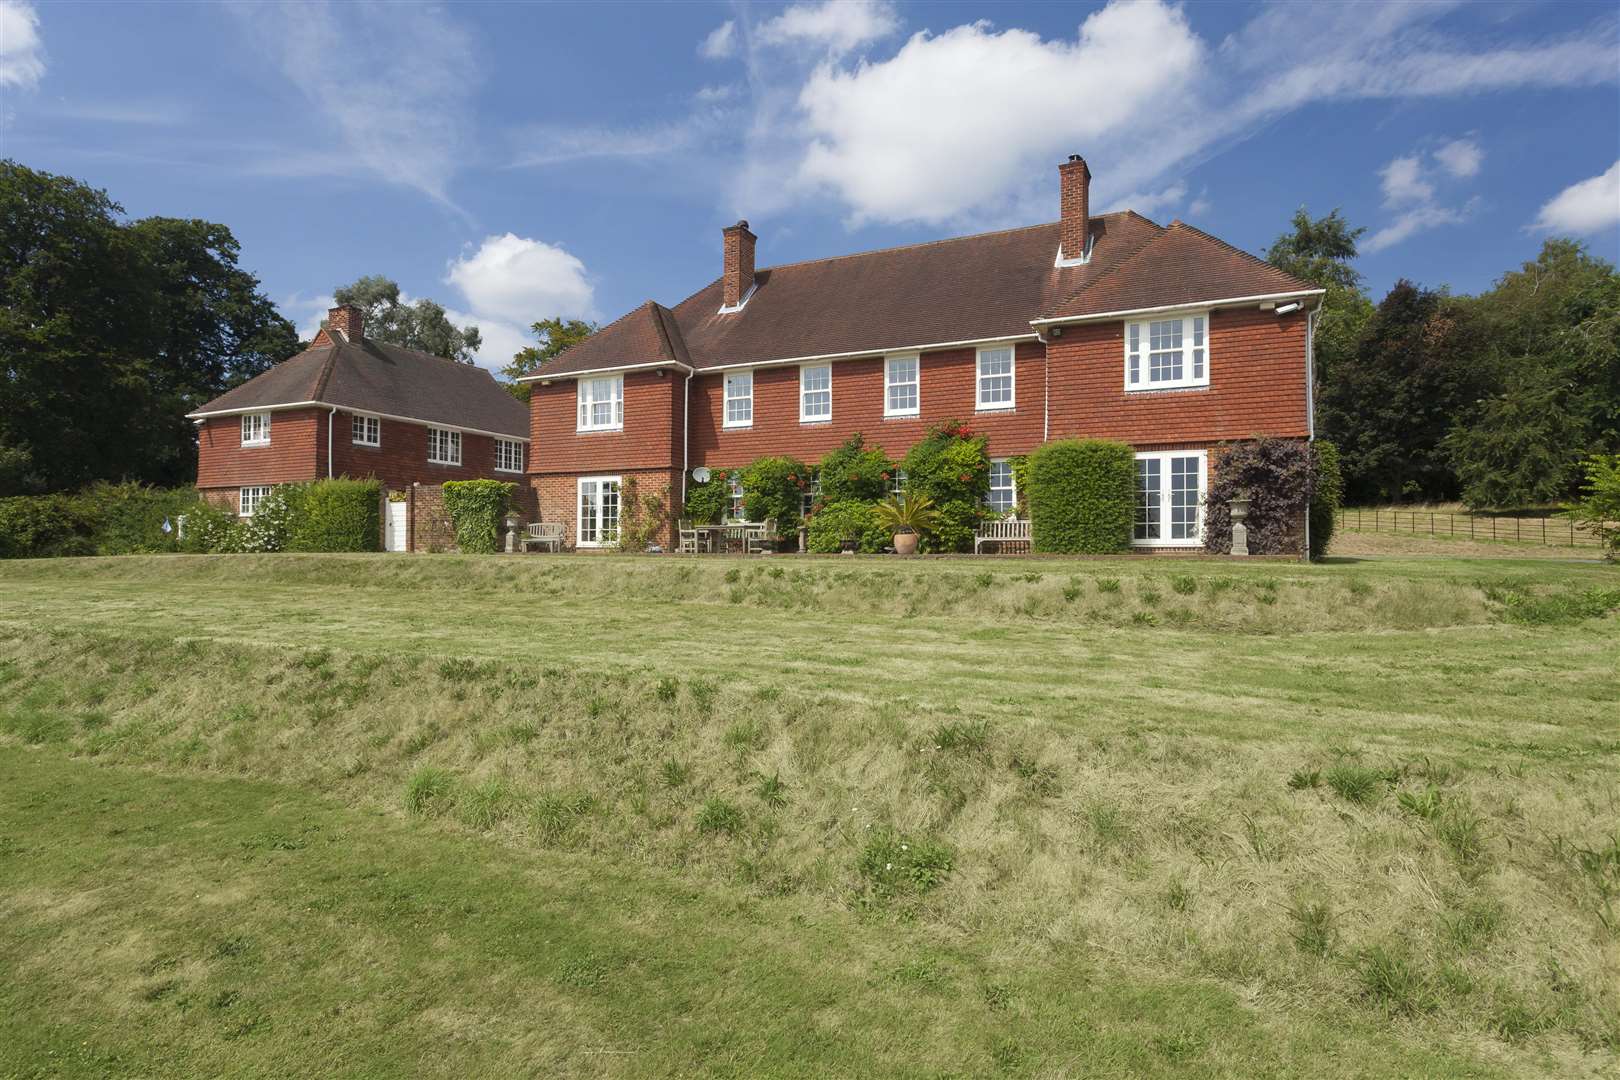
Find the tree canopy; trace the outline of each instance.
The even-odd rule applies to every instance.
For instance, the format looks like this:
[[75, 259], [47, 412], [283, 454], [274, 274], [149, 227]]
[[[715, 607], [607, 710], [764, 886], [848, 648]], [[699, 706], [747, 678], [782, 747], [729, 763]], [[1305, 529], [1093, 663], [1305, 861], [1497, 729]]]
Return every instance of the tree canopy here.
[[483, 340], [478, 326], [459, 327], [451, 322], [444, 307], [431, 299], [423, 298], [408, 304], [402, 300], [400, 287], [391, 279], [378, 275], [368, 275], [333, 291], [338, 305], [351, 304], [362, 310], [366, 337], [471, 364]]
[[239, 246], [227, 227], [206, 221], [159, 218], [125, 222], [122, 208], [98, 188], [5, 160], [0, 169], [0, 495], [61, 490], [104, 478], [175, 484], [190, 481], [195, 469], [194, 433], [185, 413], [297, 351], [296, 330], [261, 292], [256, 278], [238, 267]]
[[530, 330], [538, 339], [538, 345], [525, 347], [517, 352], [510, 363], [500, 370], [509, 381], [508, 390], [522, 401], [529, 400], [530, 385], [514, 381], [532, 373], [567, 348], [587, 338], [599, 328], [596, 323], [575, 319], [564, 319], [560, 315], [534, 322]]

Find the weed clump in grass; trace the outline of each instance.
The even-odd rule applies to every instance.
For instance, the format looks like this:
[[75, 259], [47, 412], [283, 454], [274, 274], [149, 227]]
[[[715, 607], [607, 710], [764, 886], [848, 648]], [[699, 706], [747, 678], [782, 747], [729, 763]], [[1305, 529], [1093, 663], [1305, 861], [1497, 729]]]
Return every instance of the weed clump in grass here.
[[1289, 936], [1300, 951], [1313, 956], [1325, 957], [1332, 951], [1337, 935], [1335, 914], [1326, 901], [1301, 898], [1293, 903], [1287, 911], [1293, 925]]
[[1118, 593], [1121, 588], [1121, 584], [1120, 579], [1112, 577], [1100, 577], [1096, 579], [1096, 585], [1098, 592], [1105, 593]]
[[579, 818], [588, 813], [595, 802], [588, 796], [567, 797], [548, 794], [535, 800], [530, 817], [536, 838], [543, 844], [549, 846], [561, 846], [570, 834]]
[[989, 739], [987, 722], [983, 720], [945, 723], [937, 727], [931, 737], [932, 744], [937, 750], [949, 752], [982, 753], [987, 750]]
[[735, 835], [746, 827], [746, 816], [738, 806], [718, 797], [711, 797], [703, 805], [698, 812], [696, 823], [701, 832], [714, 834]]
[[437, 816], [453, 808], [455, 801], [455, 781], [453, 775], [446, 770], [432, 766], [421, 766], [414, 771], [407, 781], [405, 799], [406, 808], [409, 813], [424, 816]]
[[1375, 946], [1360, 953], [1355, 962], [1355, 969], [1365, 996], [1392, 1014], [1415, 1015], [1433, 1010], [1439, 1004], [1431, 980], [1403, 953], [1388, 948]]
[[943, 883], [953, 868], [953, 852], [945, 844], [928, 839], [914, 840], [891, 829], [878, 830], [867, 842], [857, 860], [857, 871], [872, 895], [880, 899], [926, 894]]
[[1194, 594], [1198, 588], [1198, 579], [1192, 575], [1173, 575], [1170, 579], [1171, 588], [1176, 594], [1187, 595]]
[[673, 789], [684, 786], [691, 777], [691, 767], [673, 757], [664, 761], [660, 768], [660, 774], [662, 781], [666, 787]]
[[484, 830], [491, 828], [509, 815], [511, 807], [511, 794], [506, 785], [497, 778], [491, 778], [462, 792], [457, 801], [456, 810], [461, 821], [470, 828]]
[[1320, 769], [1300, 769], [1292, 772], [1287, 781], [1287, 786], [1293, 790], [1303, 790], [1316, 788], [1321, 784], [1322, 775]]
[[1382, 772], [1373, 768], [1351, 763], [1339, 763], [1328, 769], [1325, 775], [1326, 784], [1338, 795], [1347, 801], [1360, 805], [1369, 805], [1378, 801], [1385, 792], [1385, 778]]
[[755, 790], [758, 797], [764, 804], [774, 809], [787, 805], [787, 785], [781, 778], [779, 772], [769, 777], [763, 777], [760, 781]]

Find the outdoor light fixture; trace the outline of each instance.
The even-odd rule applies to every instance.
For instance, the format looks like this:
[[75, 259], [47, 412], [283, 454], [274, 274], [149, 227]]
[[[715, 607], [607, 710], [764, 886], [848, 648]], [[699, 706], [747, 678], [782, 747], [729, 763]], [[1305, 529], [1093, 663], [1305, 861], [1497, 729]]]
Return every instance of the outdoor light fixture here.
[[1299, 302], [1291, 302], [1280, 306], [1275, 309], [1275, 314], [1281, 316], [1292, 312], [1298, 310], [1301, 306]]

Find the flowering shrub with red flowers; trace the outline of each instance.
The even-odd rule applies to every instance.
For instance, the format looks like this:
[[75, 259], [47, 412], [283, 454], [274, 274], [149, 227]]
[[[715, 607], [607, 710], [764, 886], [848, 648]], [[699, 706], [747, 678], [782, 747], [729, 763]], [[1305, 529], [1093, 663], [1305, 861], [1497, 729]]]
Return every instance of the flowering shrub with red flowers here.
[[809, 469], [805, 463], [787, 456], [771, 456], [757, 459], [741, 470], [745, 515], [751, 521], [775, 520], [778, 536], [792, 536], [800, 525], [803, 490], [800, 485], [800, 478], [808, 475]]
[[828, 504], [847, 501], [876, 502], [888, 495], [888, 483], [893, 464], [880, 450], [866, 448], [863, 435], [856, 434], [821, 460], [821, 500]]
[[925, 541], [926, 549], [936, 551], [971, 551], [974, 530], [987, 513], [985, 503], [988, 495], [990, 463], [985, 438], [958, 420], [947, 420], [934, 428], [908, 452], [901, 464], [906, 476], [906, 492], [931, 499], [938, 515], [935, 530]]

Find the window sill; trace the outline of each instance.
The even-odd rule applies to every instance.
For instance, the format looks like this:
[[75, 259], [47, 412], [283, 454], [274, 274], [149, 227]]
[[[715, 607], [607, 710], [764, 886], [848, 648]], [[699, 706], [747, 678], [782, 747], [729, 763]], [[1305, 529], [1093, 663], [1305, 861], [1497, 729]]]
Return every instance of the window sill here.
[[606, 427], [576, 428], [576, 434], [599, 434], [622, 433], [624, 429], [622, 425]]
[[380, 443], [374, 443], [352, 442], [351, 446], [362, 449], [380, 449]]
[[1149, 394], [1175, 391], [1206, 390], [1210, 388], [1208, 381], [1200, 383], [1185, 383], [1148, 386], [1126, 387], [1124, 392], [1128, 395], [1135, 394]]
[[1133, 540], [1131, 542], [1133, 548], [1154, 549], [1194, 549], [1203, 547], [1203, 539], [1167, 540]]
[[525, 470], [517, 469], [513, 469], [496, 467], [492, 471], [499, 473], [504, 473], [512, 475], [522, 475]]
[[1017, 411], [1015, 405], [996, 405], [992, 406], [976, 406], [975, 413], [981, 414], [992, 413], [1013, 413]]
[[750, 422], [747, 424], [725, 424], [721, 427], [723, 431], [743, 431], [752, 430], [753, 426]]
[[827, 426], [831, 425], [832, 421], [831, 417], [821, 418], [805, 418], [801, 417], [800, 422], [801, 426]]
[[920, 419], [920, 410], [903, 412], [884, 413], [882, 419], [887, 420], [913, 420]]
[[457, 468], [462, 467], [462, 462], [443, 461], [428, 459], [426, 464], [444, 467]]
[[271, 445], [270, 440], [264, 440], [260, 441], [240, 442], [240, 447], [245, 449], [252, 448], [263, 448]]

